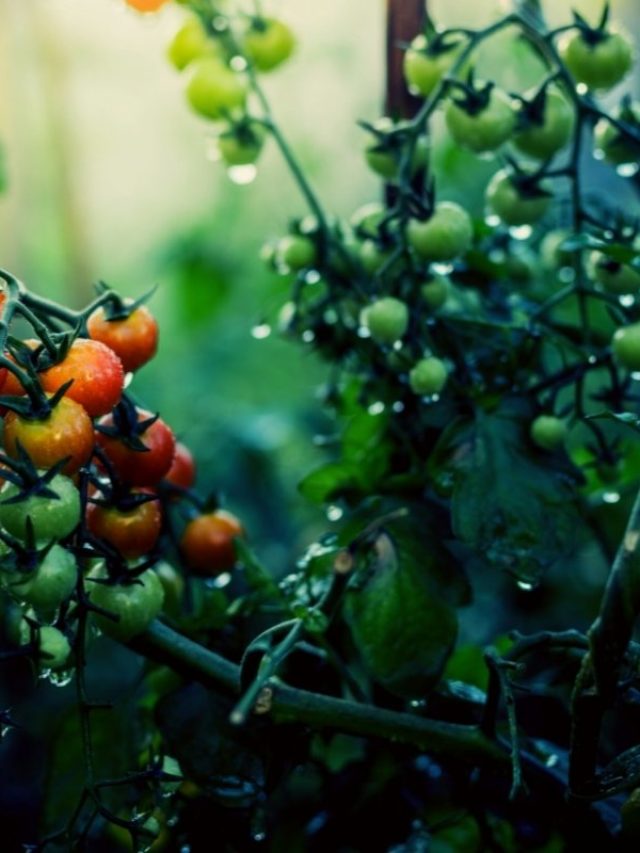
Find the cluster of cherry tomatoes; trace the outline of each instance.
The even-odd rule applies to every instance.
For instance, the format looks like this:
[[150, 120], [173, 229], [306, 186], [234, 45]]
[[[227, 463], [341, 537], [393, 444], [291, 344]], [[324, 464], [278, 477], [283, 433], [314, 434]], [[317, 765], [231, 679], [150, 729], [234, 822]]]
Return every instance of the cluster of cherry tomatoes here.
[[[24, 316], [39, 336], [22, 340], [7, 335], [0, 377], [0, 401], [4, 411], [0, 500], [1, 581], [6, 593], [18, 604], [14, 640], [38, 654], [43, 669], [55, 671], [68, 665], [80, 613], [90, 613], [91, 623], [117, 639], [127, 640], [144, 630], [161, 611], [167, 577], [166, 555], [170, 550], [191, 575], [211, 578], [231, 569], [236, 561], [234, 538], [242, 534], [240, 522], [230, 513], [207, 506], [193, 491], [195, 467], [192, 455], [162, 419], [138, 405], [125, 388], [129, 377], [155, 355], [158, 343], [158, 323], [144, 304], [123, 301], [109, 290], [94, 310], [79, 313], [77, 327], [63, 332], [49, 313], [50, 305], [23, 291], [1, 294], [5, 317]], [[171, 515], [179, 512], [179, 529]], [[162, 557], [163, 571], [156, 570]]]

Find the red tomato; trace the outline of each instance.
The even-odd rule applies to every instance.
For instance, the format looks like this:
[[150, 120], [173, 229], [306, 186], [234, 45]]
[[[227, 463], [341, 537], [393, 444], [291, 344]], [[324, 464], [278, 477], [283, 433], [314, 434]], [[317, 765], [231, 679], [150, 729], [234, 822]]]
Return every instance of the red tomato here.
[[90, 460], [94, 445], [94, 433], [92, 421], [84, 408], [78, 403], [67, 397], [63, 397], [56, 405], [47, 417], [39, 419], [31, 419], [10, 410], [5, 417], [3, 440], [7, 455], [18, 458], [18, 442], [24, 448], [37, 468], [47, 469], [65, 457], [70, 457], [63, 469], [64, 474], [72, 474]]
[[[157, 484], [168, 472], [172, 464], [175, 451], [175, 438], [172, 431], [161, 419], [157, 419], [148, 427], [136, 436], [148, 450], [135, 450], [128, 446], [124, 438], [110, 436], [99, 432], [96, 435], [97, 443], [104, 451], [118, 476], [122, 481], [135, 486], [151, 486]], [[113, 415], [107, 415], [99, 420], [99, 426], [113, 427], [114, 423]], [[144, 421], [152, 417], [151, 413], [138, 409], [138, 422]]]
[[125, 4], [141, 12], [156, 12], [170, 0], [124, 0]]
[[113, 350], [97, 340], [77, 339], [72, 344], [63, 360], [41, 373], [41, 383], [45, 391], [52, 393], [68, 381], [73, 380], [73, 384], [67, 389], [66, 395], [82, 405], [90, 416], [94, 417], [108, 413], [120, 400], [124, 383], [124, 370], [121, 362]]
[[90, 338], [101, 342], [111, 348], [121, 360], [126, 372], [133, 372], [149, 361], [156, 354], [158, 342], [158, 326], [156, 320], [145, 306], [139, 306], [127, 318], [118, 320], [108, 320], [102, 307], [91, 314], [87, 322], [87, 328]]
[[[6, 375], [3, 383], [1, 387], [1, 394], [6, 395], [21, 396], [25, 394], [24, 388], [12, 372], [6, 370]], [[42, 344], [38, 339], [27, 339], [22, 342], [31, 349], [35, 349]], [[5, 352], [6, 357], [15, 362], [13, 356]]]
[[195, 518], [188, 523], [181, 537], [180, 546], [186, 562], [193, 573], [203, 576], [215, 576], [234, 567], [236, 557], [233, 542], [234, 538], [243, 535], [244, 531], [241, 522], [233, 515], [221, 509], [211, 513], [206, 513]]
[[195, 463], [192, 455], [189, 449], [183, 443], [179, 442], [176, 445], [174, 458], [171, 466], [164, 479], [173, 485], [185, 489], [189, 489], [193, 484], [195, 480]]
[[[123, 557], [130, 558], [139, 557], [149, 553], [153, 548], [161, 532], [162, 516], [159, 500], [151, 500], [126, 511], [113, 507], [107, 507], [91, 503], [87, 507], [87, 524], [90, 531], [96, 536], [104, 540], [118, 550]], [[134, 490], [135, 494], [145, 490]]]

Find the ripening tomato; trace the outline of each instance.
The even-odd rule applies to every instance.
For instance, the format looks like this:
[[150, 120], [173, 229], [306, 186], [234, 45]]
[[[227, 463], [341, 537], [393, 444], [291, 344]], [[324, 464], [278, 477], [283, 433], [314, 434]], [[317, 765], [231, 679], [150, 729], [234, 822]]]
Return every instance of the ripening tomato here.
[[244, 530], [238, 518], [231, 514], [222, 510], [200, 515], [190, 521], [183, 532], [180, 542], [180, 547], [187, 564], [194, 574], [205, 576], [216, 576], [233, 568], [236, 558], [233, 541], [235, 537], [243, 536]]
[[48, 469], [64, 458], [69, 457], [62, 471], [66, 474], [73, 474], [91, 458], [94, 445], [94, 433], [92, 421], [84, 408], [77, 402], [67, 397], [63, 397], [45, 418], [29, 418], [11, 411], [5, 416], [3, 441], [7, 454], [14, 458], [18, 458], [18, 444], [22, 445], [36, 468]]
[[47, 488], [57, 496], [55, 498], [33, 491], [17, 502], [12, 502], [21, 492], [20, 486], [6, 480], [0, 491], [0, 525], [13, 536], [23, 540], [27, 539], [30, 522], [36, 541], [48, 542], [52, 540], [65, 538], [78, 526], [81, 516], [81, 506], [80, 495], [75, 485], [68, 477], [58, 474], [47, 483]]
[[251, 21], [251, 25], [244, 38], [244, 47], [246, 54], [252, 62], [256, 69], [263, 72], [272, 70], [288, 59], [295, 49], [296, 41], [293, 32], [284, 22], [273, 18], [256, 17]]
[[[153, 570], [149, 568], [130, 583], [91, 584], [90, 598], [93, 603], [118, 617], [117, 622], [100, 614], [91, 614], [96, 624], [106, 635], [124, 642], [145, 630], [161, 611], [164, 595], [162, 584]], [[99, 571], [89, 576], [96, 578], [104, 577], [103, 573]]]
[[[172, 431], [165, 422], [158, 418], [136, 436], [146, 448], [146, 450], [136, 450], [127, 445], [125, 437], [111, 436], [97, 431], [96, 441], [104, 451], [118, 476], [125, 482], [135, 486], [151, 486], [157, 484], [168, 472], [172, 464], [175, 452], [175, 438]], [[99, 427], [114, 427], [114, 415], [105, 415], [98, 423]], [[150, 413], [144, 410], [138, 410], [138, 423], [143, 422], [153, 417]]]
[[121, 361], [125, 372], [133, 372], [151, 360], [157, 351], [158, 341], [158, 324], [151, 312], [144, 306], [139, 306], [123, 319], [108, 319], [102, 306], [93, 312], [87, 322], [87, 328], [90, 338], [101, 342], [114, 351]]
[[143, 13], [156, 12], [163, 6], [167, 4], [170, 0], [124, 0], [125, 4], [138, 11]]
[[121, 361], [112, 349], [99, 341], [88, 339], [78, 339], [73, 342], [66, 355], [61, 361], [41, 373], [40, 377], [43, 389], [53, 394], [63, 385], [72, 379], [72, 383], [65, 395], [81, 404], [90, 416], [94, 417], [108, 413], [120, 400], [124, 383], [124, 371]]
[[[26, 393], [24, 388], [15, 375], [10, 371], [5, 369], [6, 373], [4, 380], [1, 387], [1, 392], [3, 395], [22, 396]], [[21, 342], [32, 350], [40, 346], [42, 342], [37, 339], [27, 339]], [[6, 352], [5, 355], [10, 361], [15, 362], [14, 356]]]
[[[149, 553], [156, 543], [161, 532], [162, 518], [159, 500], [149, 500], [128, 510], [124, 510], [114, 507], [91, 503], [87, 507], [87, 524], [90, 531], [96, 536], [104, 540], [112, 546], [125, 558], [141, 557]], [[143, 490], [134, 490], [135, 495]]]
[[26, 602], [40, 612], [53, 612], [72, 595], [76, 585], [78, 574], [76, 559], [71, 552], [56, 544], [51, 547], [35, 570], [27, 575], [22, 575], [12, 578], [8, 583], [8, 588], [13, 596], [18, 600]]
[[164, 478], [168, 482], [175, 486], [185, 489], [189, 489], [193, 484], [195, 480], [195, 463], [192, 455], [189, 449], [181, 442], [176, 442], [174, 458], [170, 468]]

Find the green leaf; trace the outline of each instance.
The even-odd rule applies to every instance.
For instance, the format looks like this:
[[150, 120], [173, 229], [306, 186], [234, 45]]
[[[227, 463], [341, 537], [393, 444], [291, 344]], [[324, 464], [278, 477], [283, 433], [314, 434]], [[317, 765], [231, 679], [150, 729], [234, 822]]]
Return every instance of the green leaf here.
[[499, 411], [489, 414], [479, 411], [466, 444], [460, 447], [453, 466], [456, 472], [452, 503], [452, 521], [455, 534], [491, 565], [510, 572], [523, 582], [536, 584], [546, 568], [572, 549], [580, 524], [576, 504], [577, 474], [562, 451], [552, 454], [534, 449], [528, 437], [528, 427], [532, 417], [526, 403], [512, 400]]
[[626, 412], [622, 413], [620, 412], [604, 411], [589, 416], [590, 419], [612, 420], [632, 428], [635, 432], [640, 432], [640, 418], [632, 413]]
[[339, 462], [333, 462], [325, 465], [306, 476], [300, 483], [298, 487], [301, 494], [307, 499], [314, 503], [323, 503], [335, 499], [343, 493], [356, 489], [359, 484], [359, 477], [357, 469], [352, 465]]

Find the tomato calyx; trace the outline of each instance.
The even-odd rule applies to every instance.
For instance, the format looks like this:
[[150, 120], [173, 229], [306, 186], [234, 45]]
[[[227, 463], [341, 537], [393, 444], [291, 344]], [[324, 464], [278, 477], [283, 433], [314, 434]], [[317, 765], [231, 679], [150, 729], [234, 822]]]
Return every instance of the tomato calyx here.
[[1, 505], [9, 505], [25, 501], [32, 496], [43, 497], [55, 500], [59, 499], [58, 493], [50, 487], [52, 480], [59, 475], [67, 462], [69, 457], [60, 460], [48, 469], [43, 471], [36, 468], [28, 454], [18, 439], [16, 443], [17, 458], [12, 458], [0, 452], [0, 464], [2, 468], [2, 479], [12, 483], [18, 487], [19, 491], [11, 497], [0, 500]]
[[543, 127], [545, 123], [547, 102], [548, 98], [548, 91], [553, 79], [549, 79], [541, 86], [534, 96], [528, 99], [515, 93], [511, 93], [511, 97], [520, 104], [520, 108], [518, 112], [518, 123], [517, 130], [519, 131]]
[[604, 6], [602, 15], [598, 24], [594, 27], [577, 11], [573, 9], [573, 15], [575, 27], [580, 33], [582, 39], [591, 46], [595, 46], [605, 41], [610, 37], [611, 33], [608, 28], [608, 24], [610, 16], [610, 5], [607, 1]]
[[150, 448], [141, 440], [140, 436], [159, 419], [159, 413], [139, 420], [140, 410], [124, 395], [122, 399], [114, 408], [112, 413], [113, 425], [101, 423], [96, 424], [96, 430], [100, 433], [111, 438], [115, 438], [122, 442], [129, 449], [139, 452], [149, 452]]
[[[99, 281], [96, 285], [96, 290], [98, 294], [103, 300], [100, 304], [104, 312], [104, 319], [108, 321], [114, 321], [125, 320], [139, 308], [146, 304], [152, 297], [155, 293], [157, 289], [157, 285], [155, 285], [135, 300], [128, 298], [123, 298], [104, 281]], [[95, 302], [92, 307], [96, 308]]]
[[440, 31], [436, 29], [431, 21], [428, 19], [422, 34], [424, 38], [424, 44], [421, 40], [420, 46], [416, 46], [415, 40], [411, 45], [407, 44], [400, 46], [432, 58], [439, 57], [456, 50], [463, 44], [462, 31], [459, 32], [454, 29], [449, 29]]
[[529, 199], [544, 198], [553, 198], [553, 193], [546, 189], [542, 182], [544, 175], [544, 169], [540, 169], [533, 172], [529, 172], [522, 169], [516, 161], [507, 155], [506, 159], [510, 167], [507, 173], [509, 181], [517, 191], [520, 197]]
[[461, 94], [457, 97], [450, 98], [456, 105], [470, 116], [474, 116], [478, 115], [488, 108], [491, 101], [491, 96], [495, 86], [495, 81], [490, 81], [486, 82], [480, 81], [476, 81], [474, 69], [470, 69], [466, 82], [455, 80], [451, 81], [450, 86]]

